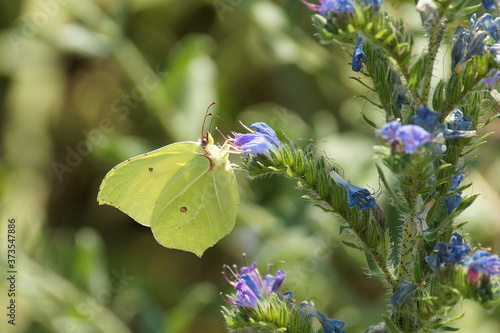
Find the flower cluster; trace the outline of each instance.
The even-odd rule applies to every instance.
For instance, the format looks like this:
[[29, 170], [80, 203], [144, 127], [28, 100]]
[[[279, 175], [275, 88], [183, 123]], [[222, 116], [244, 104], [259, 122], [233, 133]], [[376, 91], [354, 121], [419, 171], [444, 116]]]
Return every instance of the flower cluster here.
[[251, 125], [248, 129], [252, 133], [242, 134], [233, 132], [234, 138], [230, 140], [232, 145], [245, 154], [261, 154], [270, 157], [270, 152], [277, 148], [281, 147], [281, 143], [273, 129], [263, 122], [258, 122]]
[[467, 271], [467, 280], [469, 283], [473, 283], [479, 280], [481, 274], [491, 276], [496, 275], [500, 275], [500, 260], [498, 256], [490, 253], [489, 251], [482, 249], [477, 249], [470, 256], [471, 249], [469, 244], [465, 242], [460, 234], [454, 233], [451, 238], [450, 243], [446, 244], [446, 243], [439, 242], [435, 245], [433, 254], [425, 258], [425, 260], [435, 273], [439, 273], [444, 269], [454, 265], [462, 265]]
[[439, 112], [431, 110], [424, 106], [417, 108], [415, 114], [411, 119], [412, 123], [420, 126], [432, 134], [434, 140], [438, 141], [441, 136], [445, 139], [468, 138], [476, 135], [476, 130], [471, 130], [472, 124], [469, 117], [464, 117], [462, 113], [459, 109], [454, 110], [446, 120], [447, 122], [447, 126], [439, 121], [441, 115]]
[[[241, 267], [238, 273], [236, 266], [232, 272], [235, 281], [233, 281], [226, 276], [226, 270], [229, 267], [225, 265], [222, 273], [226, 281], [236, 289], [236, 295], [226, 295], [226, 301], [231, 305], [237, 307], [231, 312], [225, 308], [224, 312], [227, 324], [235, 322], [242, 317], [249, 313], [247, 310], [254, 310], [246, 327], [250, 331], [258, 331], [257, 327], [264, 325], [271, 326], [287, 326], [287, 331], [300, 333], [313, 332], [313, 320], [317, 319], [322, 327], [322, 333], [346, 333], [343, 329], [345, 322], [329, 318], [315, 308], [313, 302], [302, 302], [299, 306], [295, 306], [291, 291], [283, 294], [278, 294], [278, 290], [283, 282], [286, 275], [283, 270], [277, 270], [275, 274], [268, 273], [264, 277], [257, 268], [257, 264], [254, 260], [251, 265]], [[283, 323], [284, 314], [293, 316], [287, 319]], [[300, 322], [300, 324], [295, 326], [290, 324]], [[298, 331], [296, 327], [302, 327]]]
[[439, 242], [435, 244], [434, 250], [432, 255], [426, 257], [425, 260], [427, 263], [435, 273], [439, 273], [443, 269], [452, 265], [457, 264], [465, 264], [467, 261], [468, 255], [471, 250], [469, 244], [463, 242], [463, 239], [461, 235], [457, 233], [452, 233], [451, 239], [449, 243], [445, 243]]
[[[459, 25], [456, 29], [454, 35], [454, 42], [451, 55], [452, 59], [452, 69], [459, 74], [468, 60], [475, 56], [480, 56], [489, 52], [493, 55], [493, 59], [498, 63], [500, 62], [500, 44], [498, 44], [500, 37], [500, 18], [495, 18], [487, 12], [478, 19], [475, 13], [470, 19], [470, 25], [469, 30]], [[495, 43], [493, 44], [486, 44], [489, 35]]]
[[377, 135], [383, 138], [392, 145], [395, 151], [400, 151], [408, 154], [412, 154], [421, 151], [418, 149], [427, 143], [432, 143], [434, 151], [441, 153], [445, 151], [446, 147], [444, 143], [444, 139], [468, 138], [476, 135], [476, 131], [472, 129], [473, 125], [469, 116], [464, 116], [461, 110], [457, 109], [452, 112], [447, 118], [445, 124], [440, 122], [440, 113], [432, 110], [424, 106], [415, 109], [415, 114], [411, 119], [412, 124], [406, 125], [402, 125], [400, 120], [395, 120], [388, 123], [376, 131]]
[[256, 261], [249, 266], [245, 266], [241, 268], [239, 273], [234, 273], [236, 278], [236, 282], [230, 280], [227, 276], [224, 269], [223, 275], [227, 282], [231, 284], [236, 290], [236, 295], [229, 296], [229, 302], [234, 305], [249, 307], [256, 307], [259, 300], [270, 295], [272, 293], [277, 293], [278, 289], [281, 285], [286, 275], [283, 270], [277, 270], [275, 274], [276, 275], [268, 274], [263, 278], [257, 267]]

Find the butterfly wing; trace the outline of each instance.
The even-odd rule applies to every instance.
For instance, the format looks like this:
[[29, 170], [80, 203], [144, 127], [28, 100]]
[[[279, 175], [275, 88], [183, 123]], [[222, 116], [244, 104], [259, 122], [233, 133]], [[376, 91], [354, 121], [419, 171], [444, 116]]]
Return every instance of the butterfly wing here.
[[153, 212], [153, 223], [152, 227], [153, 233], [158, 242], [167, 247], [192, 252], [201, 257], [204, 251], [230, 232], [234, 226], [239, 202], [239, 198], [235, 176], [227, 158], [220, 148], [209, 144], [209, 153], [205, 152], [205, 156], [196, 156], [189, 161], [171, 177], [159, 197]]
[[194, 142], [179, 142], [160, 148], [156, 150], [127, 160], [113, 168], [105, 177], [100, 187], [97, 200], [99, 204], [106, 204], [117, 208], [124, 212], [141, 224], [148, 226], [152, 226], [152, 217], [154, 208], [160, 195], [173, 175], [187, 163], [196, 157], [205, 158], [197, 155], [204, 153], [203, 148], [198, 144]]

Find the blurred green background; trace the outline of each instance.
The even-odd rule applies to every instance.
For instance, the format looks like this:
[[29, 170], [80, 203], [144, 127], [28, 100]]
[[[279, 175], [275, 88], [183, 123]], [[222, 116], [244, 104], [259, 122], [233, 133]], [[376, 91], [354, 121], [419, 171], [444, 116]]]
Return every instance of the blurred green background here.
[[[369, 91], [348, 77], [362, 77], [350, 70], [349, 51], [337, 46], [321, 46], [314, 37], [308, 10], [297, 0], [188, 0], [46, 0], [22, 1], [0, 0], [0, 193], [1, 276], [6, 276], [7, 219], [16, 218], [17, 271], [17, 326], [7, 325], [6, 310], [1, 310], [0, 332], [136, 332], [153, 333], [224, 332], [220, 306], [225, 304], [219, 294], [232, 291], [220, 275], [222, 264], [243, 264], [241, 253], [246, 253], [249, 261], [257, 259], [263, 272], [268, 262], [286, 261], [277, 265], [288, 273], [283, 288], [294, 292], [296, 300], [313, 300], [323, 313], [346, 322], [348, 332], [360, 332], [380, 320], [388, 298], [378, 280], [365, 276], [363, 255], [341, 244], [340, 240], [352, 241], [351, 235], [338, 235], [339, 221], [302, 200], [293, 183], [277, 177], [250, 181], [243, 172], [238, 172], [241, 204], [235, 230], [200, 258], [191, 254], [164, 248], [155, 241], [150, 231], [113, 207], [96, 205], [97, 189], [107, 171], [125, 159], [177, 141], [196, 141], [207, 105], [216, 100], [211, 130], [219, 143], [223, 142], [215, 128], [227, 134], [232, 130], [244, 131], [239, 122], [265, 121], [281, 134], [305, 145], [314, 143], [344, 170], [345, 177], [358, 185], [380, 191], [372, 157], [373, 131], [361, 120], [362, 113], [380, 125], [384, 116], [355, 94], [367, 95]], [[469, 193], [483, 193], [473, 206], [461, 218], [470, 222], [463, 231], [500, 254], [500, 176], [499, 135], [493, 135], [481, 151], [468, 177], [474, 183]], [[488, 313], [468, 301], [456, 308], [455, 315], [467, 312], [465, 318], [456, 324], [466, 332], [500, 332], [500, 311]], [[405, 16], [410, 27], [419, 34], [418, 17], [412, 9], [413, 1], [386, 1], [385, 6], [392, 6], [395, 14]], [[6, 277], [0, 279], [0, 309], [7, 308]]]

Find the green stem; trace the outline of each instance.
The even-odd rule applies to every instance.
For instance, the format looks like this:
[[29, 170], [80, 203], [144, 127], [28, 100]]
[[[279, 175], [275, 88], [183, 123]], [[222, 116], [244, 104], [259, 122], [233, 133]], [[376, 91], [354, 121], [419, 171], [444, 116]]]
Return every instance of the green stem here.
[[403, 227], [403, 232], [400, 250], [400, 260], [398, 268], [398, 280], [405, 280], [413, 282], [413, 273], [415, 262], [415, 251], [418, 244], [415, 233], [416, 231], [416, 205], [417, 201], [416, 184], [417, 180], [413, 176], [410, 183], [415, 185], [409, 187], [405, 187], [405, 194], [406, 200], [409, 204], [410, 210], [406, 215]]
[[401, 253], [400, 262], [398, 270], [398, 280], [402, 280], [413, 281], [412, 275], [413, 275], [415, 252], [416, 246], [418, 245], [417, 240], [415, 236], [415, 213], [413, 210], [407, 217], [404, 226], [402, 243], [401, 244]]
[[422, 92], [421, 97], [422, 101], [426, 103], [430, 103], [429, 99], [429, 95], [431, 84], [432, 76], [433, 78], [434, 65], [439, 48], [444, 35], [445, 30], [447, 21], [447, 17], [445, 16], [438, 19], [429, 32], [430, 34], [428, 52], [426, 60], [426, 64], [424, 66], [426, 72], [423, 76]]

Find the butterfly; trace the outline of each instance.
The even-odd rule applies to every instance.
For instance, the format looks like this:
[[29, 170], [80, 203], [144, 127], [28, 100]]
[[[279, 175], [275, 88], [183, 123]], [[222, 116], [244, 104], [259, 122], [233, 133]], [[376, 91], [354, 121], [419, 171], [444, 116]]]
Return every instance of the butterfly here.
[[216, 146], [210, 132], [203, 133], [203, 126], [202, 133], [198, 142], [191, 141], [174, 143], [144, 154], [129, 159], [112, 168], [106, 175], [100, 186], [97, 200], [100, 205], [106, 204], [115, 207], [127, 214], [140, 224], [151, 227], [155, 239], [165, 247], [191, 252], [201, 257], [203, 253], [231, 231], [234, 227], [239, 203], [239, 197], [235, 175], [228, 158], [229, 150], [227, 141], [222, 147]]

